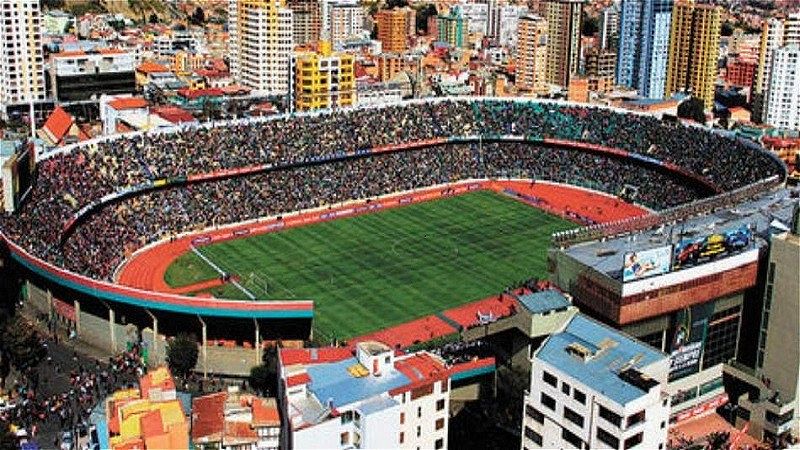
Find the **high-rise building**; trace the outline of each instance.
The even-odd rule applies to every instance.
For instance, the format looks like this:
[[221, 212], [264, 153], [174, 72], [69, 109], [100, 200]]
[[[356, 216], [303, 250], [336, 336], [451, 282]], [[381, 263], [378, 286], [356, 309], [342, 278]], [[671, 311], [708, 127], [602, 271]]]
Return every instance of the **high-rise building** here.
[[614, 85], [615, 68], [617, 59], [617, 55], [613, 50], [594, 47], [588, 50], [585, 55], [586, 74], [593, 82], [602, 87], [594, 90], [605, 91], [611, 90]]
[[290, 85], [289, 67], [293, 45], [292, 11], [285, 7], [284, 0], [231, 0], [229, 13], [231, 73], [238, 82], [261, 93], [282, 95], [289, 92]]
[[721, 25], [722, 8], [708, 4], [698, 4], [693, 0], [679, 0], [673, 8], [666, 82], [665, 95], [670, 95], [676, 92], [691, 90], [694, 96], [702, 100], [707, 110], [713, 106], [714, 96], [714, 85], [717, 74]]
[[452, 7], [447, 15], [438, 15], [437, 22], [438, 40], [449, 44], [450, 46], [458, 48], [464, 46], [465, 20], [460, 9], [457, 5]]
[[541, 95], [548, 93], [547, 72], [548, 24], [542, 17], [531, 15], [525, 15], [520, 18], [518, 23], [516, 82], [517, 88], [523, 91]]
[[774, 50], [772, 53], [769, 71], [770, 82], [765, 96], [764, 117], [766, 123], [775, 127], [796, 130], [800, 130], [800, 44], [790, 44]]
[[292, 68], [294, 91], [294, 98], [293, 105], [297, 111], [305, 111], [317, 109], [332, 109], [353, 106], [355, 102], [355, 94], [354, 56], [347, 53], [332, 52], [330, 43], [324, 40], [319, 42], [317, 51], [298, 51], [294, 53], [292, 60]]
[[798, 266], [800, 259], [800, 205], [796, 205], [788, 231], [771, 236], [763, 304], [756, 372], [752, 373], [733, 373], [750, 385], [747, 392], [741, 395], [737, 403], [738, 426], [749, 424], [749, 434], [760, 440], [771, 440], [780, 445], [782, 439], [800, 434], [800, 417], [797, 413], [800, 409], [800, 323], [797, 319], [800, 314], [800, 285], [797, 280]]
[[409, 20], [413, 20], [414, 16], [414, 10], [410, 8], [396, 8], [388, 10], [384, 9], [377, 12], [375, 16], [375, 21], [378, 32], [378, 40], [382, 43], [382, 52], [401, 53], [408, 49], [409, 37]]
[[600, 45], [602, 49], [616, 49], [618, 42], [620, 19], [620, 11], [618, 3], [613, 3], [612, 5], [606, 8], [601, 11], [599, 29]]
[[517, 42], [519, 21], [520, 17], [528, 12], [528, 7], [519, 5], [498, 5], [495, 3], [489, 3], [489, 19], [488, 36], [494, 38], [499, 46], [515, 48]]
[[462, 16], [466, 19], [467, 27], [469, 33], [478, 33], [486, 35], [488, 33], [489, 25], [489, 5], [485, 3], [460, 3], [457, 5], [461, 12]]
[[327, 31], [334, 49], [341, 49], [345, 42], [350, 39], [359, 38], [363, 35], [364, 10], [361, 5], [355, 2], [334, 2], [325, 4], [327, 11]]
[[0, 60], [0, 116], [5, 115], [7, 106], [24, 104], [44, 100], [46, 95], [41, 30], [41, 12], [39, 0], [0, 0]]
[[547, 67], [547, 82], [564, 88], [568, 86], [570, 77], [579, 71], [581, 48], [581, 19], [584, 0], [545, 0], [540, 3], [541, 14], [548, 24]]
[[293, 41], [294, 45], [300, 45], [314, 43], [318, 41], [320, 37], [321, 27], [321, 3], [317, 0], [287, 0], [287, 7], [292, 10], [293, 16]]
[[764, 104], [766, 93], [770, 83], [770, 68], [773, 51], [781, 46], [795, 43], [800, 44], [800, 14], [793, 14], [783, 18], [771, 18], [765, 21], [762, 27], [758, 60], [758, 65], [755, 77], [752, 96], [753, 108], [753, 122], [760, 123], [764, 121]]
[[572, 318], [560, 332], [551, 335], [535, 353], [532, 360], [530, 389], [524, 399], [522, 448], [626, 448], [660, 449], [666, 446], [670, 406], [665, 398], [670, 361], [667, 355], [618, 331], [578, 314]]
[[616, 84], [636, 89], [638, 94], [644, 97], [659, 99], [664, 97], [673, 0], [622, 0], [618, 44], [618, 57], [616, 71]]

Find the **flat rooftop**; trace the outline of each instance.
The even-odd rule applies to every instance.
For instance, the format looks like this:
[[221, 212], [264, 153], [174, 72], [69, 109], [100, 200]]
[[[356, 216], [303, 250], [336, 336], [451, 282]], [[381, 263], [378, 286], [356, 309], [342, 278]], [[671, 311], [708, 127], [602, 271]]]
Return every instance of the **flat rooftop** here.
[[[641, 383], [631, 382], [629, 377], [624, 376], [626, 370], [633, 369], [639, 370], [652, 364], [666, 359], [667, 355], [620, 332], [579, 314], [572, 318], [563, 331], [552, 335], [536, 353], [535, 358], [542, 361], [583, 384], [603, 394], [616, 403], [623, 406], [647, 394]], [[586, 352], [583, 357], [580, 352]]]
[[[589, 267], [613, 279], [622, 281], [623, 257], [626, 252], [638, 252], [677, 243], [681, 240], [682, 232], [684, 239], [697, 238], [738, 228], [743, 225], [748, 226], [755, 225], [754, 234], [763, 237], [768, 236], [771, 224], [776, 220], [787, 226], [790, 222], [793, 205], [799, 200], [790, 196], [792, 191], [788, 189], [781, 189], [773, 192], [766, 193], [753, 200], [742, 203], [735, 208], [718, 211], [710, 214], [690, 219], [673, 227], [666, 226], [661, 228], [634, 233], [619, 237], [576, 244], [561, 251], [568, 256]], [[756, 239], [757, 245], [766, 245], [762, 242]]]
[[568, 308], [571, 304], [567, 298], [562, 293], [555, 290], [546, 290], [523, 295], [516, 296], [519, 303], [528, 311], [532, 314], [541, 314], [552, 311], [555, 311]]

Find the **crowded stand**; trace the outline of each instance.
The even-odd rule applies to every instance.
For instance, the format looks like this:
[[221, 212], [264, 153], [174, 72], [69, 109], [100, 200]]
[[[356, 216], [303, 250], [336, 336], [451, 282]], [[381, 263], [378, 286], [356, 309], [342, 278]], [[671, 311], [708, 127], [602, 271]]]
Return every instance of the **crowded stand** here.
[[[34, 188], [27, 202], [13, 215], [0, 218], [0, 227], [5, 235], [39, 257], [85, 275], [107, 280], [127, 254], [147, 243], [177, 233], [267, 216], [465, 179], [502, 177], [542, 179], [584, 186], [617, 195], [633, 186], [633, 201], [658, 210], [703, 198], [711, 193], [664, 170], [655, 170], [653, 161], [671, 163], [728, 191], [785, 172], [779, 161], [743, 142], [682, 125], [665, 123], [653, 117], [621, 113], [606, 109], [565, 104], [487, 100], [444, 100], [287, 117], [185, 128], [172, 132], [123, 137], [65, 150], [39, 162]], [[584, 142], [635, 153], [653, 159], [648, 165], [638, 160], [542, 144], [544, 138]], [[187, 176], [262, 165], [264, 169], [245, 175], [186, 183]], [[373, 149], [436, 139], [438, 143], [387, 153], [369, 153]], [[144, 185], [142, 191], [102, 206], [103, 197]], [[79, 212], [85, 216], [65, 235], [65, 225], [72, 223]], [[458, 138], [471, 140], [463, 143], [445, 142]], [[508, 141], [510, 135], [530, 142]], [[180, 180], [177, 185], [164, 179]]]

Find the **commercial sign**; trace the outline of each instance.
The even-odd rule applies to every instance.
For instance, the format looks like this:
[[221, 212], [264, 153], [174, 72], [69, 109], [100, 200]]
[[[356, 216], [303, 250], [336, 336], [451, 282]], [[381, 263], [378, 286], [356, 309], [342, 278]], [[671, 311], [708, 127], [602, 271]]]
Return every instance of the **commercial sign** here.
[[652, 276], [664, 274], [669, 272], [671, 266], [672, 246], [664, 246], [637, 252], [628, 252], [624, 254], [623, 275], [623, 282], [626, 282]]
[[673, 322], [670, 345], [670, 366], [669, 379], [674, 380], [695, 373], [699, 370], [700, 363], [703, 352], [707, 334], [709, 319], [713, 312], [713, 302], [685, 308], [673, 314]]

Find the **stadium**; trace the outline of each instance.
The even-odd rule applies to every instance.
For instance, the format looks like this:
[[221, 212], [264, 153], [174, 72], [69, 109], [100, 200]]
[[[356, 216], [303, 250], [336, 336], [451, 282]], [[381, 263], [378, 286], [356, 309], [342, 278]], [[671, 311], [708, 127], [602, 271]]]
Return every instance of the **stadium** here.
[[375, 107], [208, 124], [87, 142], [38, 155], [30, 192], [14, 213], [0, 218], [0, 229], [16, 274], [27, 283], [29, 300], [44, 312], [53, 311], [84, 338], [111, 349], [122, 348], [129, 339], [149, 339], [153, 356], [162, 353], [164, 338], [189, 329], [203, 339], [203, 371], [246, 371], [266, 341], [316, 341], [322, 343], [377, 338], [402, 347], [451, 334], [472, 325], [477, 315], [503, 316], [511, 311], [496, 294], [552, 272], [547, 251], [579, 242], [679, 222], [716, 207], [733, 205], [781, 185], [786, 175], [783, 163], [753, 143], [718, 132], [611, 108], [525, 99], [457, 98], [414, 101]]

